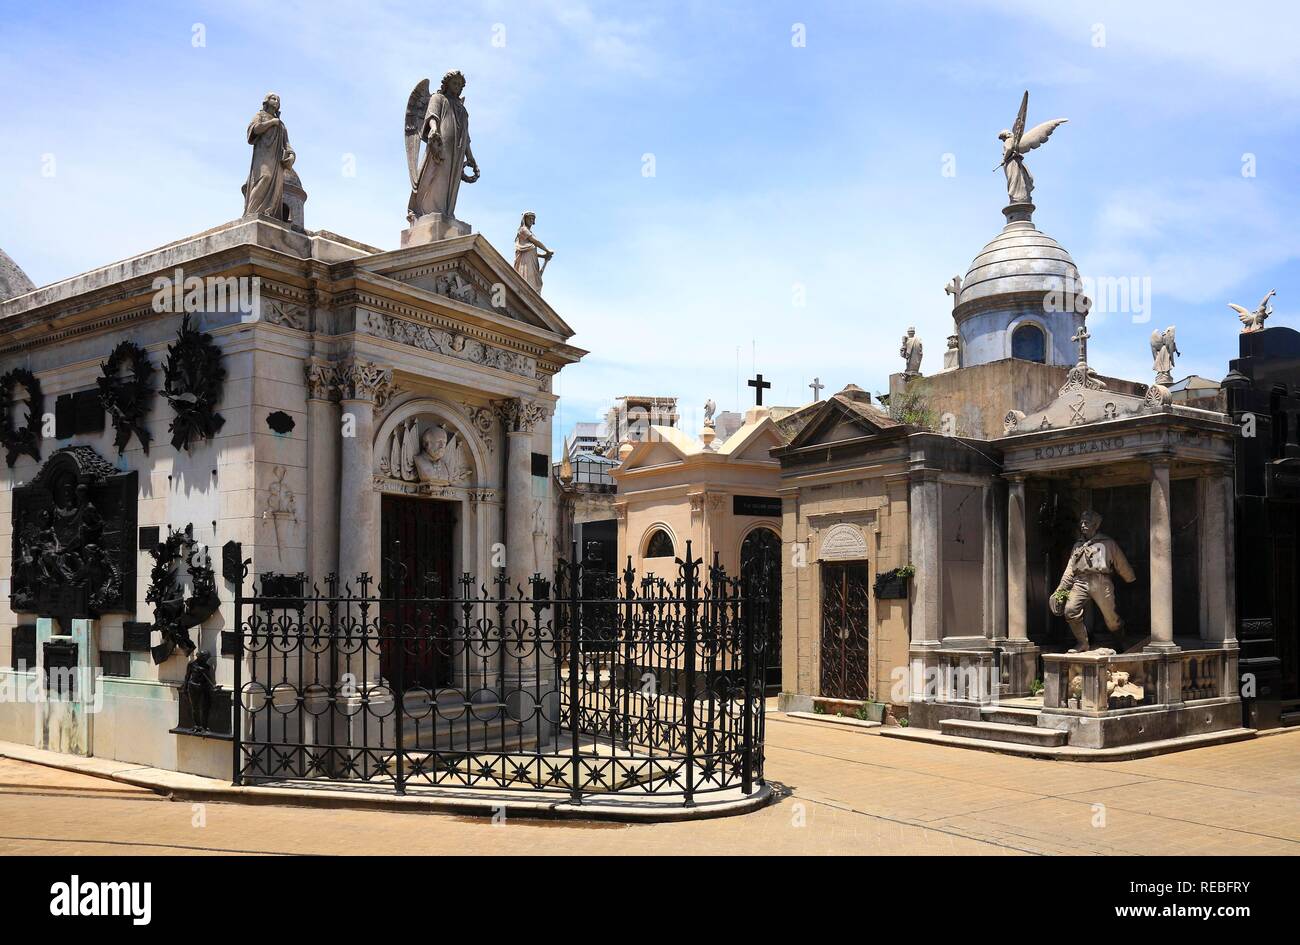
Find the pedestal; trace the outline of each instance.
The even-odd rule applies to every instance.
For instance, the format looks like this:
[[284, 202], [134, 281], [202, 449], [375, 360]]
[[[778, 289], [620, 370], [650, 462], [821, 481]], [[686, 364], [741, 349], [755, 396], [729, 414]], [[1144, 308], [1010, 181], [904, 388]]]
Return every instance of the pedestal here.
[[470, 225], [451, 216], [433, 213], [417, 219], [409, 228], [402, 231], [400, 237], [400, 244], [402, 248], [409, 246], [422, 245], [441, 240], [470, 235], [472, 231]]

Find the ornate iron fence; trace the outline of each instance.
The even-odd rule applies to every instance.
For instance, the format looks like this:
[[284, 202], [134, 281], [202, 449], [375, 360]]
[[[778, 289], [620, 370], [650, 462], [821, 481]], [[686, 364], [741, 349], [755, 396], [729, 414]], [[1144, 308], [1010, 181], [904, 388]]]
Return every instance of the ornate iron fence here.
[[691, 557], [690, 543], [673, 579], [635, 575], [630, 566], [618, 577], [561, 561], [553, 587], [535, 575], [528, 594], [496, 580], [491, 591], [465, 575], [452, 595], [425, 581], [419, 595], [405, 595], [398, 564], [378, 587], [367, 574], [348, 586], [331, 577], [321, 589], [299, 577], [262, 576], [245, 596], [244, 575], [236, 586], [236, 629], [228, 638], [236, 657], [233, 733], [235, 784], [322, 781], [388, 784], [399, 794], [423, 788], [560, 791], [573, 800], [610, 793], [681, 797], [688, 806], [700, 794], [737, 789], [750, 795], [763, 780], [765, 634], [763, 577], [743, 581]]

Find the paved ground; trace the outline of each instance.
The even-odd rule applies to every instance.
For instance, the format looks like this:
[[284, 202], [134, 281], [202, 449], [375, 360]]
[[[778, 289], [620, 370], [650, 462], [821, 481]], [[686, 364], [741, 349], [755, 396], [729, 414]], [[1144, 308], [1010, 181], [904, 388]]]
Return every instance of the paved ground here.
[[285, 853], [417, 853], [447, 850], [488, 853], [815, 854], [1300, 854], [1300, 730], [1241, 743], [1123, 763], [1083, 764], [1032, 760], [887, 739], [861, 730], [771, 716], [769, 720], [769, 776], [790, 792], [776, 804], [749, 815], [701, 822], [642, 825], [508, 819], [502, 824], [461, 816], [207, 804], [200, 809], [106, 780], [0, 759], [0, 853], [56, 854]]

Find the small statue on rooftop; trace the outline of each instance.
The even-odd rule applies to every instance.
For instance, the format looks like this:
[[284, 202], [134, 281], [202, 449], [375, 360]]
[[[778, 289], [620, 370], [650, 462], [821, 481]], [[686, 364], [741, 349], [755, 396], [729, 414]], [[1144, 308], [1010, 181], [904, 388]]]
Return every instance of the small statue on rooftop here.
[[910, 327], [902, 338], [900, 349], [900, 355], [906, 362], [905, 374], [913, 376], [919, 375], [923, 352], [922, 342], [916, 335], [916, 327]]
[[1155, 383], [1159, 385], [1167, 385], [1173, 383], [1172, 369], [1175, 363], [1175, 357], [1180, 354], [1175, 342], [1175, 326], [1171, 326], [1162, 331], [1156, 330], [1151, 335], [1150, 342], [1153, 359], [1153, 371], [1155, 371]]
[[522, 215], [521, 222], [516, 235], [514, 268], [533, 289], [540, 292], [542, 287], [542, 278], [547, 264], [555, 254], [537, 238], [532, 230], [536, 220], [536, 214], [529, 211]]
[[1266, 319], [1274, 312], [1268, 302], [1275, 294], [1275, 290], [1271, 290], [1259, 304], [1254, 312], [1249, 312], [1245, 308], [1229, 302], [1229, 307], [1236, 311], [1243, 326], [1242, 333], [1247, 333], [1262, 330]]
[[261, 108], [248, 125], [247, 140], [254, 150], [248, 179], [242, 189], [245, 197], [244, 216], [268, 215], [280, 219], [284, 218], [283, 193], [286, 174], [292, 167], [296, 157], [289, 144], [286, 127], [280, 117], [280, 97], [274, 92], [267, 94]]

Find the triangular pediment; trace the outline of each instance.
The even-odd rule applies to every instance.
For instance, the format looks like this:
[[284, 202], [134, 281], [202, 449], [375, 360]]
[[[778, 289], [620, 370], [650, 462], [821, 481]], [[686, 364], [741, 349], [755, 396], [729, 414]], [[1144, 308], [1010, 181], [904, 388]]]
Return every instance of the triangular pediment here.
[[815, 415], [794, 438], [789, 447], [795, 449], [806, 446], [828, 444], [877, 435], [897, 428], [901, 425], [873, 406], [850, 402], [837, 395], [825, 402]]
[[480, 234], [473, 234], [361, 258], [355, 261], [356, 268], [439, 297], [453, 307], [461, 306], [556, 333], [565, 338], [572, 337], [573, 331], [550, 306]]
[[1004, 418], [1004, 435], [1017, 435], [1041, 431], [1062, 429], [1138, 416], [1168, 410], [1170, 403], [1169, 393], [1164, 387], [1152, 385], [1144, 397], [1108, 390], [1100, 380], [1090, 374], [1074, 369], [1056, 397], [1042, 408], [1027, 415], [1015, 410], [1008, 411]]
[[761, 423], [757, 424], [749, 431], [737, 431], [733, 438], [742, 437], [734, 446], [730, 439], [726, 445], [726, 452], [731, 462], [776, 462], [770, 454], [771, 449], [785, 445], [774, 423], [768, 418]]

